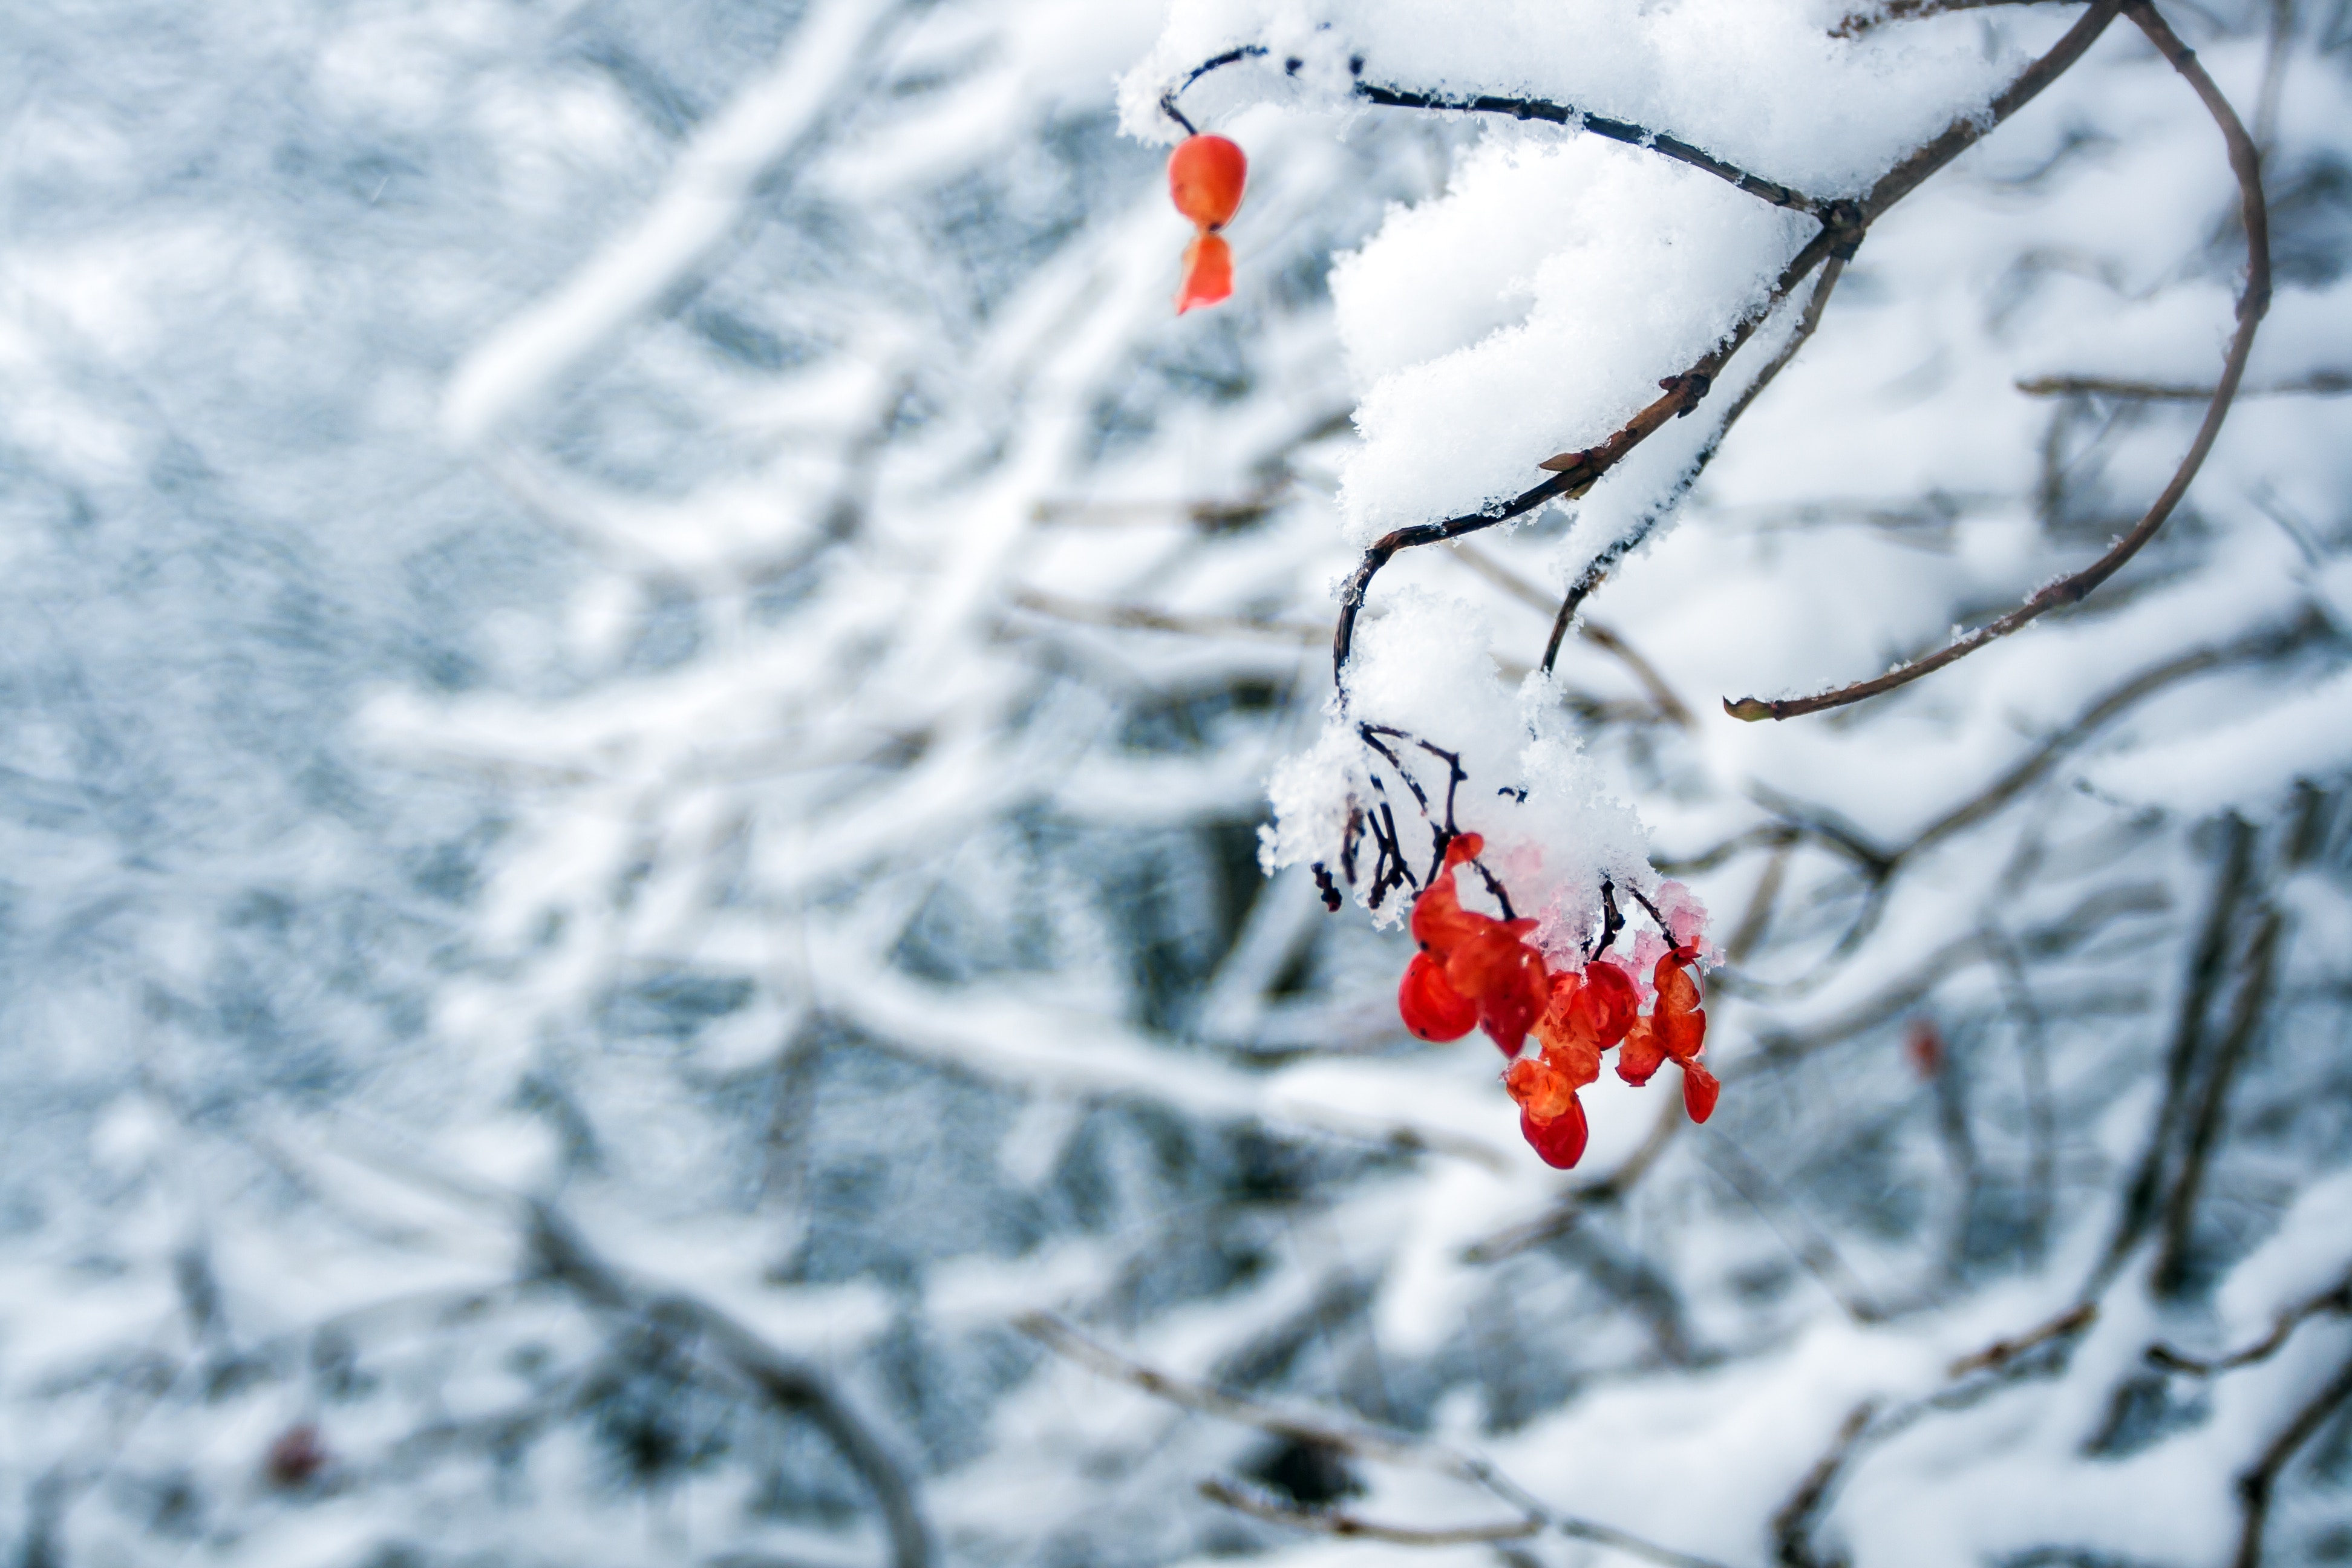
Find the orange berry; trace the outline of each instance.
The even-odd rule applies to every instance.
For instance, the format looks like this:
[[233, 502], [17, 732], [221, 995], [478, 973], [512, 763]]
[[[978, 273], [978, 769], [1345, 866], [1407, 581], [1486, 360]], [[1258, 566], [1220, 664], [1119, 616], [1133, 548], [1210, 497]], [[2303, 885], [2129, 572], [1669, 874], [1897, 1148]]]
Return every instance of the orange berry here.
[[1230, 140], [1217, 135], [1195, 134], [1178, 145], [1169, 162], [1171, 195], [1178, 211], [1205, 230], [1215, 230], [1230, 221], [1243, 200], [1247, 162], [1242, 149]]

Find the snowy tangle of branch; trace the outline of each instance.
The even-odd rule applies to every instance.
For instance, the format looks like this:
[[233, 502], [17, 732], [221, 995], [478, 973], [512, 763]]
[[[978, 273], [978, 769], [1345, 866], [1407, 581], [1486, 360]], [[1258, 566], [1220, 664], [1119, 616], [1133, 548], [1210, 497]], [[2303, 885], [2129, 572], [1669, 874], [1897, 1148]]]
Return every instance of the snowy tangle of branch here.
[[[1424, 6], [971, 3], [357, 5], [250, 17], [98, 0], [0, 17], [16, 70], [0, 340], [9, 484], [0, 1082], [0, 1549], [15, 1563], [1413, 1563], [1945, 1565], [2327, 1562], [2345, 1554], [2352, 900], [2352, 518], [2344, 506], [2347, 66], [2326, 6], [1494, 3], [1480, 27], [1423, 26]], [[1715, 910], [1707, 1053], [1727, 1087], [1704, 1128], [1656, 1089], [1594, 1085], [1591, 1148], [1563, 1175], [1529, 1155], [1484, 1044], [1423, 1045], [1398, 1026], [1404, 934], [1326, 913], [1307, 866], [1259, 870], [1267, 774], [1309, 744], [1339, 691], [1319, 645], [1349, 585], [1341, 672], [1418, 625], [1454, 636], [1465, 712], [1514, 687], [1653, 859], [1611, 884], [1633, 942], [1654, 870]], [[1696, 694], [1922, 661], [2131, 534], [2195, 447], [2195, 485], [2099, 591], [1894, 698], [1793, 725], [1732, 725]], [[1232, 300], [1173, 321], [1161, 96], [1250, 152]], [[1453, 739], [1373, 733], [1442, 808]], [[2261, 212], [2272, 258], [2264, 331], [2247, 244]], [[2215, 144], [2259, 151], [2259, 207]], [[2223, 378], [2223, 300], [2250, 301]]]

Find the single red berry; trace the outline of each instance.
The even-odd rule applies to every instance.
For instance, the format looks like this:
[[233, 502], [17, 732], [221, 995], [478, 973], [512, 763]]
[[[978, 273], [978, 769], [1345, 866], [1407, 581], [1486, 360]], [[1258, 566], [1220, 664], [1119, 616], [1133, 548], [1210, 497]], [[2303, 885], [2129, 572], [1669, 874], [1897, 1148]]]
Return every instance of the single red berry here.
[[1400, 1013], [1409, 1031], [1423, 1040], [1441, 1043], [1459, 1039], [1479, 1023], [1479, 1010], [1476, 1002], [1459, 994], [1448, 984], [1443, 964], [1425, 952], [1414, 954], [1402, 979], [1399, 993]]
[[1246, 174], [1246, 157], [1237, 143], [1221, 136], [1196, 133], [1178, 145], [1169, 162], [1171, 195], [1178, 211], [1203, 229], [1216, 230], [1231, 220], [1242, 202]]
[[1694, 1122], [1706, 1122], [1715, 1108], [1720, 1092], [1720, 1081], [1706, 1068], [1695, 1062], [1685, 1061], [1682, 1063], [1684, 1074], [1684, 1097], [1686, 1112]]
[[1612, 963], [1594, 962], [1585, 968], [1581, 984], [1572, 1004], [1575, 1026], [1604, 1049], [1622, 1040], [1639, 1015], [1640, 997], [1633, 979]]
[[1580, 1100], [1571, 1097], [1567, 1110], [1559, 1117], [1539, 1123], [1523, 1109], [1520, 1126], [1523, 1137], [1547, 1164], [1559, 1169], [1571, 1169], [1582, 1156], [1589, 1140], [1589, 1125]]

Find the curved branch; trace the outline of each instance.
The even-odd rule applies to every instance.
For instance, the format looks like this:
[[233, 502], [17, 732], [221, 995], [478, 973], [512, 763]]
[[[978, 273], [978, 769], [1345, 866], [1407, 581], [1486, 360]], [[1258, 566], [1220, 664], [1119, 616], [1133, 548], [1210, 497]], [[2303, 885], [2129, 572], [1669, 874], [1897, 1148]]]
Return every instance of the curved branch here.
[[2234, 1568], [2260, 1568], [2271, 1494], [2279, 1475], [2337, 1408], [2352, 1398], [2352, 1361], [2347, 1361], [2330, 1384], [2300, 1409], [2294, 1418], [2270, 1445], [2253, 1468], [2240, 1476], [2238, 1489], [2244, 1513]]
[[890, 1542], [892, 1568], [928, 1568], [932, 1555], [929, 1537], [908, 1479], [898, 1462], [818, 1372], [787, 1357], [719, 1310], [683, 1293], [649, 1293], [611, 1268], [551, 1205], [534, 1202], [527, 1208], [530, 1250], [541, 1277], [566, 1286], [590, 1306], [607, 1312], [645, 1316], [658, 1314], [691, 1326], [722, 1365], [780, 1411], [806, 1416], [818, 1426], [872, 1492]]
[[[1834, 205], [1721, 160], [1676, 137], [1632, 121], [1591, 114], [1572, 105], [1537, 99], [1490, 95], [1452, 96], [1361, 80], [1363, 58], [1353, 56], [1349, 62], [1355, 97], [1378, 106], [1438, 111], [1496, 114], [1522, 121], [1540, 121], [1574, 128], [1664, 156], [1704, 172], [1771, 205], [1825, 218]], [[1160, 96], [1160, 110], [1191, 134], [1198, 131], [1178, 106], [1178, 99], [1192, 85], [1216, 69], [1250, 58], [1266, 58], [1270, 52], [1265, 46], [1250, 45], [1231, 48], [1202, 62]], [[1303, 58], [1289, 57], [1283, 61], [1286, 74], [1296, 74], [1304, 65]]]
[[1614, 565], [1640, 545], [1674, 510], [1719, 450], [1727, 435], [1758, 397], [1797, 354], [1818, 328], [1830, 296], [1842, 275], [1846, 259], [1833, 251], [1825, 264], [1793, 334], [1737, 398], [1691, 466], [1668, 496], [1651, 510], [1632, 531], [1597, 554], [1570, 586], [1559, 607], [1541, 668], [1550, 673], [1569, 628], [1586, 598], [1600, 586]]
[[2234, 111], [2189, 48], [2145, 0], [2124, 0], [2123, 7], [2180, 74], [2190, 82], [2221, 131], [2240, 187], [2249, 252], [2247, 279], [2237, 305], [2238, 324], [2220, 380], [2196, 437], [2165, 489], [2135, 528], [2092, 565], [2039, 590], [2018, 608], [1931, 655], [1877, 678], [1801, 699], [1766, 701], [1751, 697], [1723, 700], [1726, 712], [1743, 721], [1781, 720], [1842, 707], [1897, 689], [1957, 661], [1989, 643], [2021, 628], [2052, 609], [2078, 603], [2127, 563], [2162, 528], [2195, 477], [2215, 441], [2242, 376], [2257, 329], [2270, 304], [2271, 282], [2265, 203], [2261, 184], [2258, 151]]
[[2150, 1345], [2144, 1354], [2151, 1365], [2203, 1378], [2265, 1361], [2284, 1347], [2297, 1328], [2311, 1318], [2325, 1313], [2341, 1316], [2352, 1313], [2352, 1275], [2335, 1286], [2277, 1314], [2271, 1331], [2261, 1340], [2242, 1350], [2210, 1359], [2194, 1358], [2162, 1342]]
[[1681, 139], [1636, 123], [1591, 114], [1575, 107], [1545, 100], [1490, 95], [1454, 97], [1358, 81], [1353, 89], [1356, 96], [1376, 105], [1432, 110], [1496, 114], [1524, 121], [1534, 120], [1570, 126], [1674, 160], [1714, 176], [1771, 205], [1824, 218], [1833, 205], [1716, 158]]
[[[2079, 58], [2114, 17], [2124, 0], [2097, 0], [2077, 24], [1981, 113], [1963, 116], [1881, 178], [1863, 200], [1829, 203], [1819, 232], [1792, 257], [1768, 294], [1714, 348], [1681, 374], [1660, 382], [1665, 394], [1598, 447], [1558, 455], [1539, 465], [1554, 476], [1507, 501], [1456, 518], [1393, 531], [1374, 542], [1343, 588], [1333, 642], [1335, 686], [1345, 701], [1345, 670], [1354, 627], [1371, 579], [1396, 553], [1406, 549], [1457, 538], [1525, 514], [1553, 500], [1579, 498], [1666, 421], [1694, 409], [1729, 359], [1812, 271], [1832, 258], [1850, 258], [1874, 219], [2028, 102]], [[2263, 266], [2263, 297], [2267, 301], [2267, 248]]]

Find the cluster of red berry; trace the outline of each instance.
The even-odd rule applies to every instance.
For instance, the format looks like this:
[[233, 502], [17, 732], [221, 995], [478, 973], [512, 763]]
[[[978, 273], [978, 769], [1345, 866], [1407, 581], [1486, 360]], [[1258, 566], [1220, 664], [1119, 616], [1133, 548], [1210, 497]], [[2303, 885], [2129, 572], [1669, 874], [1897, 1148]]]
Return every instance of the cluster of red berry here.
[[[1597, 956], [1580, 971], [1553, 970], [1526, 939], [1538, 923], [1530, 919], [1498, 919], [1462, 908], [1453, 872], [1476, 859], [1485, 847], [1480, 835], [1464, 832], [1447, 843], [1440, 871], [1415, 900], [1410, 927], [1421, 948], [1404, 972], [1398, 997], [1407, 1029], [1426, 1041], [1451, 1041], [1481, 1026], [1512, 1061], [1503, 1076], [1506, 1088], [1521, 1109], [1521, 1132], [1545, 1163], [1564, 1170], [1576, 1164], [1587, 1145], [1589, 1128], [1577, 1091], [1598, 1079], [1603, 1050], [1618, 1048], [1617, 1071], [1627, 1083], [1643, 1085], [1668, 1058], [1682, 1068], [1685, 1105], [1694, 1121], [1706, 1121], [1717, 1101], [1720, 1083], [1698, 1060], [1706, 1025], [1695, 979], [1696, 950], [1673, 944], [1654, 967], [1654, 1007], [1643, 1016], [1638, 984], [1624, 968]], [[1534, 1057], [1520, 1054], [1531, 1032], [1540, 1047]]]

